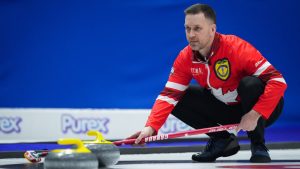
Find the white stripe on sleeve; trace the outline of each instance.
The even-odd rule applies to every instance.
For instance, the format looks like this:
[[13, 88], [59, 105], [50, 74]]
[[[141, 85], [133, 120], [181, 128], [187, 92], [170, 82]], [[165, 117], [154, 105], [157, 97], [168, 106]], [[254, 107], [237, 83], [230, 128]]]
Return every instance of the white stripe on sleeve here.
[[284, 78], [273, 78], [268, 81], [274, 80], [273, 81], [283, 82], [282, 83], [286, 84], [286, 80], [285, 82]]
[[165, 86], [168, 88], [177, 89], [175, 90], [184, 91], [189, 87], [181, 84], [168, 81]]
[[179, 102], [175, 100], [166, 96], [159, 95], [157, 98], [157, 100], [160, 100], [168, 102], [169, 104], [173, 104], [174, 106]]
[[258, 68], [256, 72], [252, 75], [257, 76], [258, 76], [268, 68], [271, 64], [267, 61], [262, 65], [262, 66]]

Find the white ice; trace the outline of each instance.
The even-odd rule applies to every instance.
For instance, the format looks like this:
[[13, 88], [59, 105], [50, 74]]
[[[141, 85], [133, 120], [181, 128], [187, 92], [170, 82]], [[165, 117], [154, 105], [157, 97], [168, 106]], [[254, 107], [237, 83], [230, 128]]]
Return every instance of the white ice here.
[[[218, 158], [216, 162], [212, 163], [197, 163], [192, 161], [191, 158], [192, 153], [173, 153], [151, 154], [143, 154], [125, 155], [121, 155], [118, 164], [117, 164], [108, 168], [115, 169], [198, 169], [202, 168], [205, 169], [238, 168], [242, 169], [249, 168], [268, 169], [279, 168], [283, 169], [290, 168], [300, 168], [300, 149], [294, 149], [290, 150], [270, 150], [270, 154], [273, 161], [270, 163], [258, 164], [260, 163], [250, 163], [249, 160], [251, 152], [248, 150], [239, 151], [236, 155], [224, 158]], [[0, 164], [0, 169], [7, 169], [5, 168], [1, 168], [1, 166], [5, 165], [20, 164], [26, 164], [27, 168], [31, 168], [29, 162], [22, 158], [16, 158], [14, 159], [0, 159]]]

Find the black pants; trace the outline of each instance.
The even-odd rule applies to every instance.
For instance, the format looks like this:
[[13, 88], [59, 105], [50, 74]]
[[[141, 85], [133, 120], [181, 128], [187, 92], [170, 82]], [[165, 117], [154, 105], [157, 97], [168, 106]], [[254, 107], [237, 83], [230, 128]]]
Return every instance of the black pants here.
[[[236, 105], [227, 105], [217, 99], [211, 94], [209, 90], [202, 88], [198, 86], [190, 86], [187, 90], [185, 94], [178, 103], [175, 107], [172, 112], [173, 115], [188, 125], [196, 129], [216, 126], [219, 124], [223, 125], [228, 124], [239, 123], [243, 115], [249, 112], [258, 100], [259, 96], [264, 92], [265, 84], [258, 77], [247, 76], [241, 80], [238, 89], [238, 93], [241, 98], [241, 103]], [[253, 131], [247, 132], [248, 136], [251, 140], [252, 143], [261, 142], [265, 143], [264, 135], [264, 131], [265, 127], [269, 126], [276, 121], [281, 114], [284, 102], [282, 97], [275, 109], [269, 118], [266, 120], [261, 117], [258, 121], [257, 127]], [[211, 137], [220, 137], [224, 138], [229, 137], [229, 133], [226, 131], [214, 133], [207, 134]]]

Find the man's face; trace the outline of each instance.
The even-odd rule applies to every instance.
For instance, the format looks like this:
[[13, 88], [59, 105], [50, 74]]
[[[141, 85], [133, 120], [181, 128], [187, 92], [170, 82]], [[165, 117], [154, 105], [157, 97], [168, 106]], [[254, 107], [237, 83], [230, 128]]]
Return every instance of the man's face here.
[[214, 36], [216, 30], [216, 26], [211, 19], [206, 19], [203, 13], [199, 13], [194, 15], [190, 14], [187, 14], [185, 18], [185, 27], [186, 37], [190, 45], [193, 50], [198, 51], [207, 47], [209, 47], [210, 43]]

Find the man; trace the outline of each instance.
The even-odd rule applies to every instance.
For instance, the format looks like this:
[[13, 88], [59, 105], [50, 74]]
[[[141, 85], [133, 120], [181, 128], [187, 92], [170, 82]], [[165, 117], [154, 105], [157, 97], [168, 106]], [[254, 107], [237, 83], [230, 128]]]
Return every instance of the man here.
[[[170, 113], [187, 124], [194, 128], [202, 128], [235, 123], [239, 123], [237, 131], [242, 130], [246, 131], [251, 141], [251, 162], [270, 162], [271, 158], [265, 145], [264, 132], [265, 127], [270, 125], [280, 116], [283, 106], [283, 96], [287, 86], [283, 77], [252, 45], [236, 36], [232, 35], [224, 35], [216, 32], [216, 18], [215, 13], [210, 6], [203, 4], [195, 4], [185, 10], [185, 25], [186, 37], [189, 43], [179, 54], [174, 63], [168, 81], [163, 90], [158, 97], [153, 107], [144, 129], [130, 138], [137, 138], [136, 143], [137, 145], [142, 138], [155, 134], [162, 126]], [[200, 162], [210, 162], [215, 161], [218, 157], [222, 157], [230, 156], [237, 153], [240, 148], [236, 136], [226, 131], [208, 134], [210, 138], [204, 152], [192, 155], [192, 160]], [[190, 86], [188, 85], [193, 77], [199, 83], [200, 87]]]

